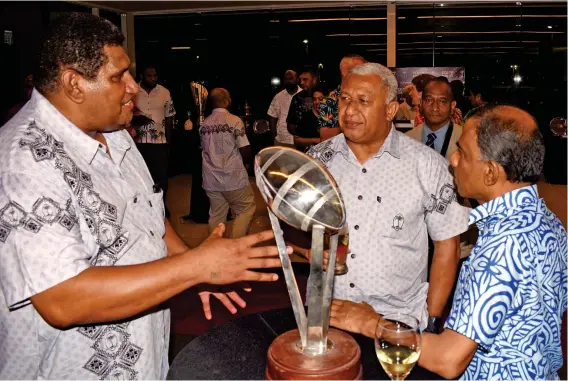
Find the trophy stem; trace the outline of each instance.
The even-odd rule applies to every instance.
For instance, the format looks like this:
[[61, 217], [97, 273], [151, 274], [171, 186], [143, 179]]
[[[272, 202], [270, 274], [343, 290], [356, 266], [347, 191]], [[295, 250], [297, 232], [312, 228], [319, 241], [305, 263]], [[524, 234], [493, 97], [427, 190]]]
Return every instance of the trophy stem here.
[[307, 324], [306, 316], [300, 293], [297, 284], [289, 256], [287, 252], [286, 245], [278, 219], [269, 208], [268, 212], [282, 265], [284, 276], [296, 322], [300, 335], [302, 346], [302, 348], [305, 348], [307, 344], [306, 332]]
[[337, 252], [339, 234], [334, 234], [330, 236], [329, 251], [329, 255], [322, 300], [322, 315], [323, 319], [322, 324], [322, 342], [326, 344], [330, 319], [330, 306], [332, 301], [334, 281], [335, 271], [334, 272]]
[[311, 257], [309, 282], [308, 287], [308, 307], [307, 338], [307, 347], [304, 348], [304, 352], [309, 354], [316, 355], [324, 353], [327, 348], [327, 340], [324, 341], [322, 335], [322, 325], [324, 318], [322, 314], [323, 280], [323, 245], [325, 228], [321, 225], [313, 225], [312, 230]]

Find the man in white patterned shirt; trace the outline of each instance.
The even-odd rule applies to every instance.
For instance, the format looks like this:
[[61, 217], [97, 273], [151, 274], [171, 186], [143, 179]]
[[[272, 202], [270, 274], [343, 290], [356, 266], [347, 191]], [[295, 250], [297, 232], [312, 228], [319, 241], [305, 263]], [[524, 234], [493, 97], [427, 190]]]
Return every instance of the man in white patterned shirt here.
[[[335, 278], [334, 299], [330, 324], [340, 328], [357, 332], [363, 326], [369, 323], [368, 314], [400, 312], [415, 316], [421, 323], [422, 328], [439, 321], [455, 280], [459, 258], [459, 234], [467, 230], [468, 209], [456, 203], [453, 179], [448, 169], [448, 162], [433, 150], [395, 130], [391, 123], [398, 109], [396, 97], [397, 81], [390, 70], [376, 63], [368, 63], [354, 67], [342, 83], [339, 110], [340, 127], [343, 133], [314, 147], [308, 153], [323, 163], [335, 178], [345, 201], [349, 236], [348, 274]], [[432, 237], [435, 246], [433, 262], [430, 271], [430, 282], [426, 282], [428, 271], [428, 234]]]
[[229, 207], [235, 216], [231, 237], [237, 238], [246, 234], [255, 211], [255, 204], [254, 195], [248, 177], [244, 162], [250, 162], [252, 156], [249, 143], [242, 120], [227, 110], [231, 103], [230, 93], [224, 88], [215, 88], [210, 92], [209, 99], [213, 108], [212, 114], [206, 118], [199, 130], [201, 138], [203, 161], [203, 188], [210, 200], [209, 227], [211, 232], [220, 223], [225, 223]]
[[154, 183], [160, 186], [163, 191], [163, 199], [166, 206], [166, 216], [169, 217], [166, 201], [166, 195], [168, 187], [168, 169], [169, 147], [174, 122], [175, 108], [169, 90], [157, 83], [158, 79], [156, 68], [147, 65], [143, 70], [140, 85], [140, 90], [134, 98], [134, 102], [136, 109], [132, 124], [136, 132], [134, 139], [151, 173]]
[[[124, 38], [117, 27], [108, 21], [88, 13], [71, 13], [54, 20], [46, 41], [42, 44], [36, 87], [29, 102], [0, 130], [0, 379], [165, 379], [168, 369], [169, 311], [157, 306], [178, 293], [200, 283], [227, 284], [247, 280], [275, 281], [277, 275], [252, 272], [248, 270], [280, 265], [276, 247], [250, 248], [256, 244], [274, 236], [270, 232], [234, 240], [221, 239], [222, 225], [198, 248], [189, 250], [164, 217], [161, 191], [155, 189], [147, 167], [125, 127], [132, 117], [133, 98], [139, 88], [128, 70], [130, 61], [123, 47]], [[207, 315], [209, 293], [203, 305]], [[241, 305], [237, 295], [227, 295]]]

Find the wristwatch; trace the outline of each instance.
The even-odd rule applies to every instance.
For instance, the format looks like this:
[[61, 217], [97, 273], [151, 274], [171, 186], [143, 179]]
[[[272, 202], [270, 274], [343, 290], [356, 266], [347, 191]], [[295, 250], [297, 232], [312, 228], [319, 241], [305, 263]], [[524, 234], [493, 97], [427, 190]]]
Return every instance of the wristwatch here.
[[426, 329], [425, 328], [425, 332], [428, 332], [438, 334], [442, 332], [443, 326], [443, 322], [442, 317], [438, 316], [430, 316], [428, 321], [428, 325]]

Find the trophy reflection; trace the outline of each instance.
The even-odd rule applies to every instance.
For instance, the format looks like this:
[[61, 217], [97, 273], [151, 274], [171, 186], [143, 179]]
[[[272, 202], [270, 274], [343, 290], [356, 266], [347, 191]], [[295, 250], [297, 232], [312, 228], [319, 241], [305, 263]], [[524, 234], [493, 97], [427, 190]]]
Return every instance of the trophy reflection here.
[[[348, 247], [348, 237], [345, 221], [345, 206], [335, 181], [327, 169], [310, 157], [294, 149], [282, 147], [269, 147], [259, 152], [255, 159], [255, 175], [257, 185], [268, 207], [268, 212], [278, 248], [284, 275], [298, 329], [287, 332], [276, 338], [269, 349], [266, 373], [266, 379], [361, 379], [360, 348], [351, 336], [339, 330], [329, 329], [330, 310], [335, 273], [343, 274], [348, 270], [345, 265]], [[295, 228], [312, 233], [310, 271], [308, 286], [308, 311], [306, 315], [280, 225], [280, 220]], [[323, 261], [324, 245], [326, 241], [329, 254], [328, 263], [336, 264], [340, 231], [343, 243], [340, 247], [341, 262], [335, 271], [324, 271]]]

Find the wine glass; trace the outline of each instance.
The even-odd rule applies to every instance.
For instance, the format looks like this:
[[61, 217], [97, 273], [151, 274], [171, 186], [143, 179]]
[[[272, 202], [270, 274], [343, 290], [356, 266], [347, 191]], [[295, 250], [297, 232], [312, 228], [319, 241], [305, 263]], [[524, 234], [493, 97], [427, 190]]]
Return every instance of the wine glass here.
[[381, 317], [377, 326], [375, 336], [375, 346], [377, 357], [383, 368], [392, 380], [404, 380], [413, 368], [419, 358], [421, 349], [421, 337], [419, 321], [412, 316], [399, 313], [387, 314]]

